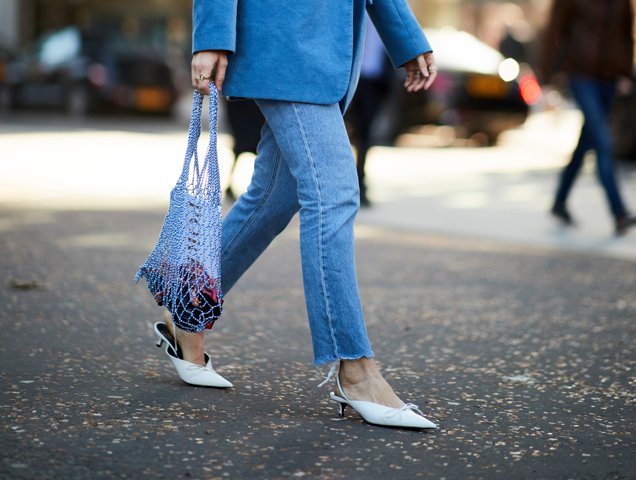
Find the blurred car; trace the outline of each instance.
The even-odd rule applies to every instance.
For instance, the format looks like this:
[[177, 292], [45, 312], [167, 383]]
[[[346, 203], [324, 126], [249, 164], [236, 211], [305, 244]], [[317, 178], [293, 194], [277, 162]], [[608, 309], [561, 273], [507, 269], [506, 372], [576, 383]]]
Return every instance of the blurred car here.
[[172, 71], [160, 54], [149, 49], [128, 46], [123, 42], [83, 33], [77, 27], [68, 27], [43, 36], [32, 49], [7, 65], [6, 70], [7, 95], [4, 100], [5, 108], [32, 107], [52, 107], [63, 108], [70, 114], [81, 116], [104, 106], [114, 106], [121, 109], [153, 113], [170, 114], [177, 98], [177, 92], [173, 80]]
[[426, 29], [426, 34], [433, 48], [438, 70], [437, 79], [428, 91], [416, 94], [407, 94], [402, 87], [403, 78], [393, 93], [392, 126], [391, 132], [394, 139], [401, 133], [407, 132], [416, 126], [432, 124], [456, 127], [468, 136], [481, 133], [489, 144], [494, 144], [502, 131], [524, 124], [529, 111], [529, 105], [537, 102], [541, 95], [541, 89], [534, 74], [528, 66], [521, 66], [513, 59], [507, 58], [469, 33], [452, 29]]
[[0, 44], [0, 84], [5, 84], [7, 77], [7, 68], [9, 63], [13, 57], [12, 52], [6, 47]]
[[7, 103], [8, 94], [7, 77], [7, 72], [9, 63], [13, 60], [14, 56], [12, 51], [8, 48], [0, 44], [0, 106]]

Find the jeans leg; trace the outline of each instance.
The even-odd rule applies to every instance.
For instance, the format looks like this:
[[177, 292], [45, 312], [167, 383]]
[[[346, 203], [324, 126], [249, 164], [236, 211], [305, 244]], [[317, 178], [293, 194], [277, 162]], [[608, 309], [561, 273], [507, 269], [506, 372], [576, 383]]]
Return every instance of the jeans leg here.
[[597, 174], [604, 189], [613, 215], [618, 218], [624, 216], [626, 212], [616, 181], [610, 131], [608, 123], [608, 117], [614, 90], [614, 84], [580, 76], [572, 77], [570, 86], [574, 97], [583, 113], [589, 136], [589, 140], [596, 154], [597, 162]]
[[271, 130], [267, 124], [263, 127], [253, 174], [249, 188], [235, 203], [223, 221], [221, 267], [223, 292], [227, 293], [241, 276], [253, 263], [272, 241], [287, 225], [299, 208], [296, 193], [296, 183], [282, 157]]
[[568, 196], [582, 166], [585, 154], [592, 146], [589, 137], [589, 130], [585, 122], [582, 127], [578, 143], [567, 166], [563, 170], [561, 174], [555, 200], [555, 206], [565, 208]]
[[366, 330], [359, 298], [354, 262], [353, 223], [359, 207], [359, 192], [355, 165], [339, 105], [319, 105], [267, 100], [256, 100], [273, 132], [283, 157], [296, 181], [300, 213], [301, 256], [305, 296], [316, 364], [323, 364], [342, 359], [355, 359], [373, 356]]

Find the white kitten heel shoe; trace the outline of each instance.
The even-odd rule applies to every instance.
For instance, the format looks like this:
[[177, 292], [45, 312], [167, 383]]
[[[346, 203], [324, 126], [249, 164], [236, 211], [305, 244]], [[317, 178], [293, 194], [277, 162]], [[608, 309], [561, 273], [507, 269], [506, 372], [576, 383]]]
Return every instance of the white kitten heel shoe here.
[[234, 385], [217, 373], [213, 368], [212, 363], [208, 354], [204, 352], [204, 358], [207, 365], [203, 366], [183, 360], [181, 350], [165, 323], [161, 322], [154, 323], [154, 329], [158, 337], [157, 346], [161, 347], [165, 341], [166, 345], [165, 352], [172, 363], [179, 377], [185, 382], [191, 385], [222, 388], [229, 388]]
[[332, 392], [330, 398], [338, 403], [340, 408], [340, 416], [344, 418], [344, 410], [348, 406], [354, 409], [363, 419], [369, 423], [382, 426], [423, 429], [432, 429], [437, 428], [437, 425], [425, 418], [417, 406], [411, 403], [405, 404], [400, 408], [394, 408], [372, 402], [351, 400], [346, 395], [341, 385], [337, 373], [336, 378], [338, 389], [342, 393], [342, 397]]

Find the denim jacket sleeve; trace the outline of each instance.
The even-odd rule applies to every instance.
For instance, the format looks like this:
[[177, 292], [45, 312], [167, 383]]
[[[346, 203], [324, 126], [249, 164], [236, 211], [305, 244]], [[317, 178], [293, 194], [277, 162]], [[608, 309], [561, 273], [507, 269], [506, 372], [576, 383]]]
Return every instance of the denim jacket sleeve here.
[[237, 0], [193, 0], [193, 28], [192, 53], [205, 50], [226, 50], [231, 52], [235, 52], [236, 42]]
[[395, 67], [400, 67], [420, 54], [433, 51], [406, 0], [373, 0], [367, 2], [367, 11], [382, 40], [392, 62]]

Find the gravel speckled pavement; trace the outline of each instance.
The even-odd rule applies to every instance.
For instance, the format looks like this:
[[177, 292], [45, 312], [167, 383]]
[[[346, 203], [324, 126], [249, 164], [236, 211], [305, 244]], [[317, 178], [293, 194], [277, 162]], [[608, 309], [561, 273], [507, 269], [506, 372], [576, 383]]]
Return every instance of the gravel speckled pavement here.
[[226, 311], [206, 343], [218, 370], [236, 386], [226, 391], [187, 386], [179, 380], [162, 352], [155, 347], [151, 324], [161, 316], [143, 285], [132, 287], [132, 276], [155, 242], [164, 211], [78, 212], [4, 209], [0, 209], [1, 392], [0, 477], [9, 479], [204, 478], [266, 479], [289, 478], [336, 479], [508, 479], [624, 479], [636, 477], [635, 378], [636, 265], [631, 261], [488, 241], [368, 227], [358, 228], [359, 282], [370, 334], [383, 370], [403, 399], [418, 405], [440, 428], [429, 433], [368, 426], [352, 411], [342, 420], [327, 395], [333, 385], [317, 389], [321, 374], [311, 366], [311, 349], [300, 280], [297, 227], [291, 225], [227, 297]]

